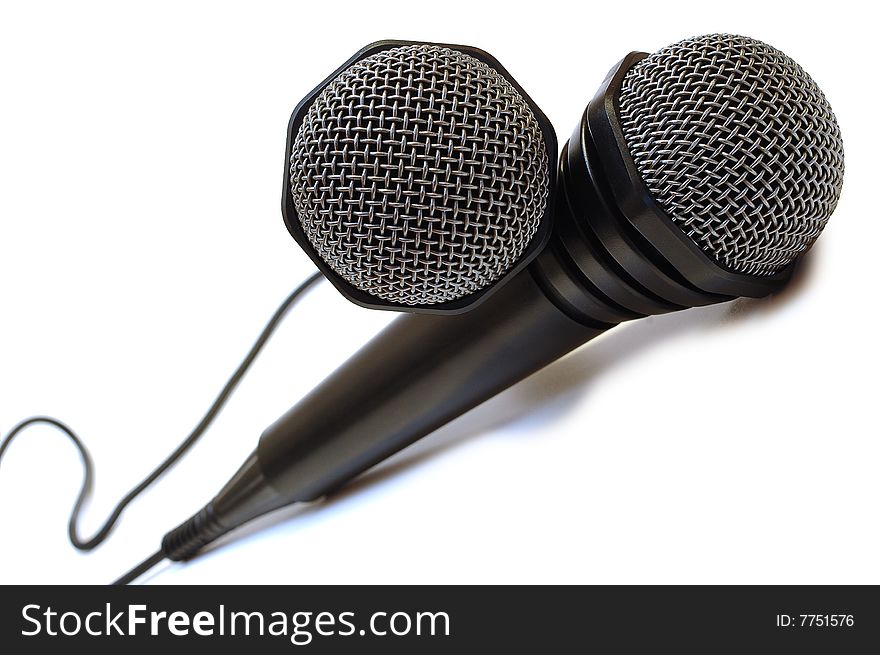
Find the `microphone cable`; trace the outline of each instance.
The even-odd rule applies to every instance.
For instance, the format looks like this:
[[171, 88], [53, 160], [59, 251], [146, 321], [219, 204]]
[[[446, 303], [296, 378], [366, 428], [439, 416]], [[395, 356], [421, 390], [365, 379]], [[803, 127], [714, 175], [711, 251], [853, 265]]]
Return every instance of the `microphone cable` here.
[[[72, 429], [57, 419], [47, 416], [36, 416], [26, 419], [15, 426], [0, 443], [0, 462], [15, 437], [28, 427], [39, 424], [50, 425], [67, 435], [79, 451], [84, 471], [82, 486], [72, 510], [68, 524], [68, 537], [74, 547], [82, 551], [90, 551], [102, 543], [109, 535], [127, 506], [182, 458], [195, 444], [210, 426], [274, 332], [298, 299], [324, 276], [317, 271], [294, 289], [278, 307], [238, 367], [226, 383], [201, 420], [193, 430], [167, 458], [119, 501], [98, 531], [91, 538], [82, 538], [77, 528], [81, 511], [91, 495], [94, 477], [94, 463], [84, 443]], [[112, 584], [126, 584], [163, 559], [162, 553], [158, 552]]]

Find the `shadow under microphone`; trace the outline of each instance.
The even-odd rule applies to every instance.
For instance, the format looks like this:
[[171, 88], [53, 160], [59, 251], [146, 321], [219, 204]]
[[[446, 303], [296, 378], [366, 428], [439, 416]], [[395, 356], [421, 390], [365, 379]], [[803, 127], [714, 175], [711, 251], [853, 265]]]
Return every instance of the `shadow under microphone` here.
[[[650, 55], [632, 52], [611, 70], [563, 150], [556, 187], [555, 225], [545, 247], [538, 227], [518, 233], [541, 242], [542, 249], [521, 242], [515, 262], [495, 263], [474, 277], [482, 262], [475, 243], [486, 244], [499, 216], [517, 214], [520, 228], [539, 204], [504, 182], [497, 198], [519, 203], [499, 208], [494, 199], [472, 195], [513, 162], [540, 183], [553, 184], [552, 172], [543, 176], [540, 161], [507, 152], [493, 159], [501, 123], [460, 134], [441, 156], [427, 147], [458, 120], [427, 100], [402, 110], [400, 86], [375, 82], [376, 69], [364, 73], [356, 62], [317, 89], [292, 118], [288, 154], [297, 153], [285, 178], [285, 216], [288, 228], [344, 294], [363, 305], [414, 310], [402, 315], [263, 433], [255, 451], [220, 493], [197, 514], [167, 535], [154, 559], [188, 560], [211, 541], [256, 517], [283, 506], [321, 498], [384, 459], [621, 322], [742, 297], [764, 297], [784, 287], [799, 256], [813, 244], [836, 206], [842, 184], [843, 152], [839, 129], [827, 100], [813, 80], [789, 57], [760, 41], [731, 35], [710, 35], [682, 41]], [[437, 46], [385, 44], [370, 56], [397, 56], [397, 62], [449, 57], [426, 50]], [[339, 102], [341, 88], [360, 76], [368, 90]], [[463, 51], [451, 45], [455, 63], [431, 61], [432, 70], [461, 70]], [[383, 114], [374, 124], [346, 113], [354, 106]], [[539, 123], [529, 138], [555, 148], [551, 135]], [[507, 121], [521, 121], [510, 132], [518, 134], [531, 122], [507, 106]], [[405, 136], [387, 122], [417, 117]], [[477, 96], [489, 98], [511, 93], [507, 87], [478, 91]], [[493, 172], [476, 169], [479, 154], [498, 168]], [[401, 144], [422, 133], [424, 150]], [[387, 148], [399, 153], [400, 161], [381, 160]], [[537, 110], [525, 95], [517, 111]]]

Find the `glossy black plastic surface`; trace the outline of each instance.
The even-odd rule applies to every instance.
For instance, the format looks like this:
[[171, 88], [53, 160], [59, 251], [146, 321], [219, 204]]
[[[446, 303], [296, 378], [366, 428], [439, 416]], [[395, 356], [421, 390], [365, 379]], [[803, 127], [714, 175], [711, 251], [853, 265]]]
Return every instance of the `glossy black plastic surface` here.
[[353, 477], [591, 339], [602, 331], [571, 320], [547, 300], [528, 272], [523, 272], [476, 308], [464, 314], [447, 316], [409, 314], [400, 317], [261, 435], [257, 453], [266, 480], [279, 493], [292, 500], [310, 500], [325, 495]]

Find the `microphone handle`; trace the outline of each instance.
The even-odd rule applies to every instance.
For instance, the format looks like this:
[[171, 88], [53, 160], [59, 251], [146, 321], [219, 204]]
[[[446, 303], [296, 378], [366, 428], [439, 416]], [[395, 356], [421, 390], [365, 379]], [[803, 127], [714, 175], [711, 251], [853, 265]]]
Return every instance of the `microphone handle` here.
[[456, 315], [403, 314], [387, 327], [263, 433], [256, 450], [219, 494], [202, 511], [164, 537], [163, 550], [170, 559], [187, 559], [206, 544], [239, 525], [284, 505], [322, 498], [366, 470], [605, 331], [606, 327], [590, 327], [570, 318], [550, 301], [527, 268], [472, 310]]
[[567, 317], [548, 300], [528, 271], [505, 285], [478, 307], [460, 315], [402, 315], [262, 434], [256, 453], [267, 480], [279, 493], [296, 500], [312, 500], [324, 495], [408, 445], [435, 430], [601, 333]]

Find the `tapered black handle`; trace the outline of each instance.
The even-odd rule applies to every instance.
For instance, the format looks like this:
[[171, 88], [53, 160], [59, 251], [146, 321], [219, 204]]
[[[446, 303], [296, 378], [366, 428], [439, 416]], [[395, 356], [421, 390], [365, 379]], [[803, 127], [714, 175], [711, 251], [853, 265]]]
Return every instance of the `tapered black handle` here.
[[279, 493], [292, 500], [310, 501], [331, 491], [401, 449], [433, 431], [601, 333], [567, 317], [550, 302], [526, 270], [481, 305], [466, 314], [452, 316], [402, 315], [262, 434], [256, 454], [267, 482]]

